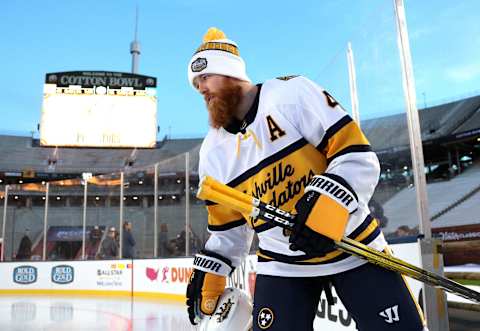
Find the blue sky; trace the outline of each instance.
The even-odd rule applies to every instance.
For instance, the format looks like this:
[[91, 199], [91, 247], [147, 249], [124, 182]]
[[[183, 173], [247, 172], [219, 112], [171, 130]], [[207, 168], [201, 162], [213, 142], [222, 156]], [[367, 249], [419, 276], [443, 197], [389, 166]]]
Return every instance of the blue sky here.
[[[47, 72], [86, 70], [131, 71], [130, 43], [134, 34], [135, 6], [139, 6], [139, 40], [141, 44], [140, 73], [157, 77], [159, 140], [167, 133], [174, 137], [202, 137], [208, 129], [207, 115], [202, 98], [188, 85], [186, 65], [208, 27], [216, 26], [224, 30], [228, 37], [238, 43], [241, 55], [245, 59], [249, 76], [255, 82], [290, 74], [302, 74], [322, 85], [349, 110], [350, 106], [346, 52], [348, 40], [352, 43], [355, 59], [361, 119], [374, 118], [405, 111], [392, 0], [252, 1], [137, 0], [29, 1], [4, 1], [0, 14], [2, 78], [0, 82], [0, 133], [25, 134], [35, 130], [40, 120], [43, 81]], [[480, 93], [480, 24], [478, 20], [480, 2], [476, 0], [449, 1], [445, 0], [405, 1], [419, 108]]]

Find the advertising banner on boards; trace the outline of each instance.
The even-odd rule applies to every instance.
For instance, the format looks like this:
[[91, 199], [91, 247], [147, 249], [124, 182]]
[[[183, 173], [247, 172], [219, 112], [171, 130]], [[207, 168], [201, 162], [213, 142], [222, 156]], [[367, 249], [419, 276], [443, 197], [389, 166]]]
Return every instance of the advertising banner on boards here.
[[56, 290], [125, 291], [130, 292], [132, 287], [132, 262], [129, 260], [113, 260], [109, 261], [70, 261], [48, 262], [31, 261], [15, 262], [7, 262], [0, 264], [1, 269], [0, 276], [0, 290]]

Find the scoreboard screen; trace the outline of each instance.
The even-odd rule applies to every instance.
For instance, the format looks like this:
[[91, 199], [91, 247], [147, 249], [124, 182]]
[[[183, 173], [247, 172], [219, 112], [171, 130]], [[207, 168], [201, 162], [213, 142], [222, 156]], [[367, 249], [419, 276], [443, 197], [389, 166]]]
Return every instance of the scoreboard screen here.
[[157, 130], [157, 107], [156, 78], [152, 77], [127, 73], [93, 71], [95, 72], [73, 72], [51, 73], [46, 75], [40, 124], [40, 146], [92, 147], [147, 148], [155, 147]]

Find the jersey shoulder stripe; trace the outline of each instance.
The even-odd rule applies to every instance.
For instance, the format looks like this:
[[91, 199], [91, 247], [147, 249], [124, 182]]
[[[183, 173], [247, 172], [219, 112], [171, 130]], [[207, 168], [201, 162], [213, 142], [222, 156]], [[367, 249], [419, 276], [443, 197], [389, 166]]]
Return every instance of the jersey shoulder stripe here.
[[317, 146], [317, 150], [325, 154], [328, 160], [332, 160], [341, 155], [353, 152], [358, 152], [371, 151], [370, 145], [367, 139], [353, 120], [347, 115], [341, 119], [327, 130], [322, 142]]
[[338, 157], [351, 153], [373, 152], [372, 146], [368, 145], [352, 145], [343, 149], [337, 153], [327, 159], [327, 164], [329, 164], [335, 159]]
[[317, 149], [321, 151], [325, 149], [327, 146], [329, 139], [333, 137], [338, 131], [353, 121], [351, 117], [347, 114], [334, 124], [326, 130], [321, 142], [318, 144]]

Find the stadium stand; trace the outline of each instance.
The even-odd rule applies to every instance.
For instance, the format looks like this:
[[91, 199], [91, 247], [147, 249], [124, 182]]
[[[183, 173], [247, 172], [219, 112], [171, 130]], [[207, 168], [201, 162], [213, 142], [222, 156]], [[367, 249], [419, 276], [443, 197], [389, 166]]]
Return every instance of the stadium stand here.
[[[480, 186], [480, 162], [472, 166], [456, 177], [449, 181], [437, 182], [431, 183], [427, 185], [427, 190], [429, 205], [429, 213], [431, 217], [447, 209], [453, 204]], [[386, 228], [386, 232], [392, 232], [400, 225], [407, 225], [413, 228], [419, 224], [417, 213], [417, 209], [411, 207], [416, 205], [416, 197], [414, 187], [407, 187], [400, 191], [390, 199], [383, 205], [385, 215], [389, 218], [389, 223]], [[452, 210], [446, 213], [432, 223], [432, 226], [446, 226], [446, 224], [455, 225], [459, 213], [463, 214], [463, 224], [472, 223], [475, 219], [478, 223], [480, 219], [480, 205], [476, 208], [468, 210], [466, 202], [472, 201], [474, 205], [475, 195]], [[465, 223], [469, 218], [470, 220]]]
[[[446, 137], [453, 134], [480, 128], [480, 96], [477, 96], [441, 105], [420, 110], [419, 114], [421, 126], [422, 141], [426, 141]], [[370, 141], [374, 150], [380, 155], [408, 149], [409, 143], [406, 114], [397, 114], [395, 115], [362, 121], [362, 129]]]
[[468, 196], [469, 199], [461, 200], [459, 205], [455, 205], [446, 212], [436, 219], [434, 221], [433, 226], [434, 228], [452, 226], [458, 226], [470, 224], [480, 224], [480, 185], [474, 190], [474, 194]]
[[[64, 148], [40, 147], [37, 140], [27, 137], [0, 135], [0, 153], [10, 156], [0, 158], [0, 176], [7, 177], [22, 177], [20, 176], [5, 176], [5, 173], [18, 173], [28, 169], [34, 172], [36, 177], [40, 177], [48, 179], [58, 178], [60, 174], [78, 175], [84, 172], [91, 172], [95, 174], [100, 174], [117, 172], [126, 167], [138, 167], [147, 166], [191, 150], [201, 143], [201, 139], [180, 139], [172, 140], [168, 139], [162, 143], [160, 148], [148, 149], [111, 149], [89, 148]], [[24, 182], [29, 181], [24, 178]]]

